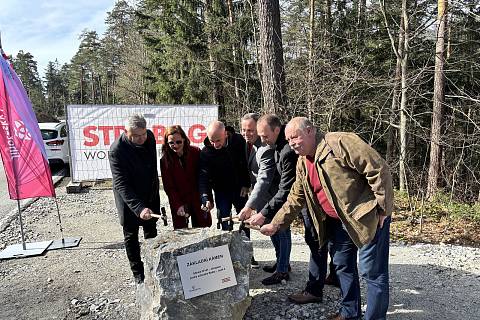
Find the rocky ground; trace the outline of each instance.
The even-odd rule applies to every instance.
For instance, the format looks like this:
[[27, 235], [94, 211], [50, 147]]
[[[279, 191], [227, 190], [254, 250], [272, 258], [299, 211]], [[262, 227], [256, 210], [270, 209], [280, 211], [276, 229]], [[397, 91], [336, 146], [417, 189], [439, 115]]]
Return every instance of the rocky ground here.
[[[91, 188], [80, 194], [65, 194], [65, 181], [57, 189], [58, 200], [65, 237], [83, 236], [80, 246], [72, 249], [48, 251], [44, 256], [0, 261], [0, 319], [136, 319], [140, 317], [135, 297], [135, 287], [132, 281], [122, 242], [122, 232], [118, 223], [111, 190]], [[480, 290], [480, 249], [476, 248], [450, 245], [416, 244], [412, 246], [395, 241], [391, 248], [391, 300], [388, 319], [480, 319], [480, 306], [476, 303]], [[286, 298], [288, 294], [302, 289], [306, 280], [309, 251], [301, 234], [294, 234], [293, 239], [291, 280], [286, 284], [265, 288], [259, 281], [267, 275], [261, 270], [252, 270], [250, 293], [254, 300], [244, 319], [325, 319], [327, 314], [336, 310], [338, 306], [339, 289], [326, 286], [323, 303], [299, 306], [289, 303]], [[27, 242], [61, 239], [55, 203], [52, 199], [40, 199], [24, 211], [24, 220]], [[256, 258], [263, 265], [272, 263], [274, 255], [269, 239], [253, 231], [253, 244]], [[16, 219], [0, 235], [0, 249], [21, 241], [18, 223]], [[170, 230], [158, 225], [161, 231]]]

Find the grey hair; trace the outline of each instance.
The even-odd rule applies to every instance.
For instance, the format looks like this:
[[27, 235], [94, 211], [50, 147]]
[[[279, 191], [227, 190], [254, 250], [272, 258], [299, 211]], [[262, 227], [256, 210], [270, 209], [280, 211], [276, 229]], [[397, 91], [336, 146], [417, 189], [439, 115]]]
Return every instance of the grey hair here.
[[307, 128], [313, 128], [316, 132], [316, 129], [312, 122], [307, 118], [305, 117], [296, 117], [292, 119], [291, 119], [287, 125], [289, 127], [292, 129], [299, 130], [304, 132]]
[[259, 117], [260, 116], [256, 113], [248, 113], [244, 115], [241, 119], [241, 121], [253, 119], [256, 123], [258, 121]]
[[308, 128], [313, 128], [314, 126], [312, 122], [307, 118], [305, 117], [301, 117], [299, 122], [298, 125], [298, 129], [303, 131]]
[[138, 113], [136, 114], [130, 115], [129, 118], [128, 118], [125, 126], [127, 130], [132, 129], [146, 129], [146, 120], [143, 114]]

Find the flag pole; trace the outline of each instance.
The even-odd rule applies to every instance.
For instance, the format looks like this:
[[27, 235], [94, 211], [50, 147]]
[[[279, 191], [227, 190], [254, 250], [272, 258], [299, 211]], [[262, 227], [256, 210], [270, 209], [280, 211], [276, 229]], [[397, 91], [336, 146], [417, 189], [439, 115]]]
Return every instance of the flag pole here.
[[61, 218], [59, 210], [59, 207], [58, 202], [56, 197], [54, 197], [54, 200], [56, 205], [57, 213], [59, 224], [60, 231], [62, 239], [62, 245], [65, 245], [65, 240], [63, 230]]
[[19, 220], [21, 235], [22, 240], [22, 244], [23, 250], [26, 250], [25, 238], [24, 233], [22, 217], [21, 212], [20, 200], [18, 199], [17, 198], [17, 203], [19, 215]]

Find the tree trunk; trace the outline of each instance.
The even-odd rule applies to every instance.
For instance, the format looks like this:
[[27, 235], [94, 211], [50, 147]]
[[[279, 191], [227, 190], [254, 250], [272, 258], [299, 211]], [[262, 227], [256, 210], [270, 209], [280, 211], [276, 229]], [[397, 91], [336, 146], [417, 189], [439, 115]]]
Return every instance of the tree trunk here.
[[401, 92], [400, 115], [400, 157], [399, 170], [400, 168], [399, 177], [399, 188], [401, 192], [407, 189], [406, 172], [406, 163], [407, 141], [406, 137], [407, 129], [407, 90], [407, 73], [408, 55], [409, 33], [409, 27], [407, 7], [407, 0], [402, 0], [402, 17], [401, 25], [403, 25], [403, 30], [400, 31], [403, 33], [403, 42], [402, 47], [399, 46], [399, 54], [401, 58], [401, 83], [402, 87]]
[[360, 43], [359, 44], [364, 42], [365, 32], [365, 25], [366, 19], [365, 14], [366, 4], [366, 0], [356, 0], [355, 6], [356, 14], [356, 34], [355, 32], [357, 43]]
[[445, 33], [447, 25], [447, 10], [448, 0], [438, 0], [437, 33], [436, 51], [435, 62], [434, 89], [431, 134], [431, 141], [430, 162], [428, 175], [427, 196], [427, 200], [432, 200], [437, 188], [440, 165], [441, 150], [440, 146], [441, 138], [441, 129], [444, 98], [444, 74], [445, 52]]
[[314, 65], [315, 61], [314, 56], [314, 41], [315, 19], [315, 0], [309, 0], [310, 2], [309, 11], [310, 9], [309, 26], [310, 30], [309, 35], [309, 40], [308, 44], [309, 48], [308, 59], [308, 79], [307, 88], [308, 104], [307, 108], [308, 112], [308, 117], [311, 121], [315, 121], [313, 116], [315, 107], [315, 101], [313, 93], [314, 79], [314, 70], [315, 72]]
[[331, 0], [323, 0], [325, 1], [324, 6], [325, 6], [323, 11], [324, 13], [324, 24], [323, 37], [324, 43], [323, 41], [323, 46], [326, 52], [329, 52], [329, 50], [331, 46], [332, 23], [331, 14]]
[[[213, 50], [215, 45], [213, 36], [210, 31], [207, 35], [207, 43], [209, 59], [209, 64], [210, 76], [212, 80], [213, 84], [213, 88], [212, 97], [213, 103], [219, 106], [219, 119], [225, 120], [226, 111], [224, 103], [223, 88], [218, 71], [217, 60], [213, 54]], [[212, 12], [212, 0], [205, 0], [205, 21], [207, 25], [210, 21], [210, 19]]]
[[[366, 9], [366, 0], [359, 0], [358, 2], [357, 21], [357, 26], [359, 26], [361, 28], [365, 27], [365, 23], [366, 19], [365, 15]], [[363, 33], [363, 29], [361, 32]]]
[[401, 90], [402, 70], [402, 62], [404, 42], [404, 21], [402, 17], [400, 23], [398, 42], [398, 48], [393, 50], [397, 50], [396, 59], [396, 65], [394, 83], [393, 88], [391, 109], [389, 125], [387, 145], [387, 150], [386, 154], [387, 162], [392, 163], [394, 156], [394, 151], [395, 147], [394, 140], [396, 130], [394, 126], [395, 116], [397, 112], [399, 104]]
[[84, 71], [83, 66], [81, 66], [80, 73], [80, 103], [82, 106], [83, 102], [83, 94], [84, 78]]
[[[232, 43], [233, 71], [235, 100], [234, 103], [236, 107], [239, 104], [240, 100], [240, 93], [238, 80], [237, 63], [237, 48], [236, 43], [234, 40]], [[227, 0], [228, 11], [229, 15], [229, 25], [232, 30], [234, 26], [234, 17], [233, 4], [232, 0]]]
[[262, 90], [264, 103], [263, 112], [268, 113], [284, 113], [286, 107], [285, 84], [284, 61], [280, 21], [279, 0], [259, 0], [258, 5], [259, 15], [258, 13], [260, 44], [259, 42], [260, 52], [260, 59], [262, 67]]
[[93, 71], [92, 70], [91, 77], [91, 96], [92, 102], [90, 103], [95, 104], [95, 86], [94, 84], [95, 80]]

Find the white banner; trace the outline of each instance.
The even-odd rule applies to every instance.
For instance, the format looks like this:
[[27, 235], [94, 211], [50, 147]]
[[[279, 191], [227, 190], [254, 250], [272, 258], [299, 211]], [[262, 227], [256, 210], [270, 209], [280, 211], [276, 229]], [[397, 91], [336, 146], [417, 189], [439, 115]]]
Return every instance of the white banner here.
[[232, 263], [228, 245], [225, 245], [212, 248], [208, 248], [184, 255], [177, 256], [177, 262], [179, 269], [185, 299], [189, 299], [198, 296], [219, 290], [236, 285], [237, 283]]
[[[155, 136], [157, 145], [158, 162], [160, 158], [160, 152], [164, 133], [167, 127], [173, 125], [181, 125], [193, 145], [202, 146], [206, 135], [206, 128], [210, 122], [218, 118], [218, 107], [214, 105], [67, 105], [67, 122], [69, 130], [70, 164], [72, 171], [72, 178], [73, 182], [88, 181], [111, 178], [111, 173], [108, 161], [108, 155], [109, 147], [125, 129], [126, 120], [133, 113], [143, 113], [147, 121], [147, 128], [151, 130]], [[159, 174], [161, 168], [158, 166]]]

